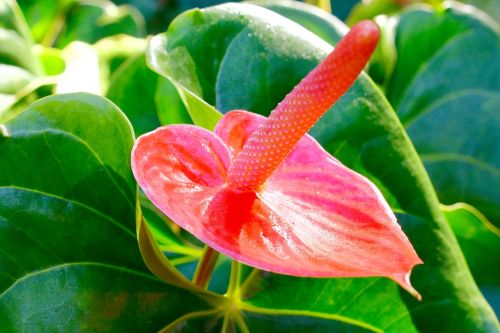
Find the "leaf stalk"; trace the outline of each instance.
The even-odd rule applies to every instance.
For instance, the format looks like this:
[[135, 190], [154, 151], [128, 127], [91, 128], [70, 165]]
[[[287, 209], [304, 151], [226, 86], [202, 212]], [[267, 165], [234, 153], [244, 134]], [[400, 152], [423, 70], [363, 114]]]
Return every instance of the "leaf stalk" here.
[[204, 250], [197, 267], [195, 273], [193, 277], [193, 283], [204, 289], [208, 288], [207, 287], [219, 256], [219, 252], [218, 252], [207, 245]]

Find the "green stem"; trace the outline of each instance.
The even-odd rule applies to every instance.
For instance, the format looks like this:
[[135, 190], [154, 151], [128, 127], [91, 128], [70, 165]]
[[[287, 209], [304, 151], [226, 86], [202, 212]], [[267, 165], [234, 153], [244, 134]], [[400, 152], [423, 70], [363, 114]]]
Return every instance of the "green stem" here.
[[241, 270], [241, 264], [233, 260], [231, 262], [231, 270], [229, 283], [226, 295], [230, 297], [238, 293], [239, 291], [240, 274]]
[[218, 252], [208, 246], [206, 246], [201, 257], [194, 275], [193, 278], [193, 283], [204, 289], [208, 288], [207, 287], [216, 264], [219, 254]]
[[167, 245], [159, 245], [160, 250], [163, 252], [168, 252], [185, 255], [187, 256], [198, 257], [198, 258], [202, 256], [202, 254], [203, 250], [197, 248], [185, 247], [173, 244], [169, 244]]

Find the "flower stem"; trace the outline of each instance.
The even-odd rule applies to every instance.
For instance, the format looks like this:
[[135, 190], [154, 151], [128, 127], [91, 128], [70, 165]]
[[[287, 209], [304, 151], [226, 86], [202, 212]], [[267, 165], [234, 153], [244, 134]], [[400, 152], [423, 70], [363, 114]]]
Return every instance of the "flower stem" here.
[[238, 293], [240, 279], [241, 271], [241, 264], [234, 260], [231, 263], [231, 270], [229, 283], [226, 295], [230, 297]]
[[219, 252], [216, 251], [210, 247], [206, 246], [201, 257], [192, 280], [195, 284], [204, 289], [206, 289], [210, 280], [212, 274], [219, 256]]

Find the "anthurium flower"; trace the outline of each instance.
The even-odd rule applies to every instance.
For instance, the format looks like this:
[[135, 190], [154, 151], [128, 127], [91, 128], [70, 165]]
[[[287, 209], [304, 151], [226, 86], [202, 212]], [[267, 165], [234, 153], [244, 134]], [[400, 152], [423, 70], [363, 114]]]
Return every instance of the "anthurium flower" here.
[[387, 276], [418, 297], [418, 293], [410, 284], [409, 275], [414, 265], [421, 262], [380, 192], [367, 178], [349, 169], [325, 151], [307, 132], [313, 125], [354, 82], [371, 56], [378, 39], [378, 28], [370, 21], [364, 21], [355, 26], [340, 42], [332, 53], [301, 81], [267, 118], [244, 111], [232, 111], [223, 116], [213, 132], [191, 125], [173, 125], [160, 128], [138, 138], [132, 153], [132, 169], [139, 184], [151, 201], [176, 223], [216, 250], [246, 264], [265, 270], [289, 275], [313, 277], [342, 277]]

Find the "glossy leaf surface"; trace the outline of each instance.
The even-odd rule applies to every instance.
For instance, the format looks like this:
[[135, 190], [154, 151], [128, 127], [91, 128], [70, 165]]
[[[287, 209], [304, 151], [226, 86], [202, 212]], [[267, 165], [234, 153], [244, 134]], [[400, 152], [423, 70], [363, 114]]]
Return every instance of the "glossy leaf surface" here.
[[[362, 76], [353, 87], [316, 126], [311, 132], [325, 147], [344, 163], [372, 179], [382, 191], [393, 207], [406, 211], [399, 219], [426, 265], [416, 268], [412, 282], [423, 291], [423, 304], [401, 296], [407, 308], [407, 312], [397, 308], [396, 303], [384, 302], [395, 306], [394, 312], [398, 318], [410, 315], [417, 328], [424, 331], [438, 325], [446, 332], [454, 332], [457, 327], [479, 332], [497, 329], [497, 319], [480, 294], [468, 271], [455, 239], [441, 213], [430, 183], [416, 154], [404, 133], [389, 105], [366, 76]], [[222, 111], [238, 108], [264, 113], [269, 112], [288, 90], [326, 55], [330, 47], [316, 37], [299, 26], [268, 13], [259, 16], [255, 7], [228, 5], [204, 10], [194, 10], [181, 16], [172, 24], [163, 43], [151, 44], [150, 51], [157, 61], [151, 63], [158, 72], [172, 77]], [[306, 310], [315, 300], [295, 305]], [[372, 297], [373, 304], [379, 304], [379, 297]], [[283, 286], [289, 293], [296, 289]], [[366, 322], [374, 321], [367, 314]], [[379, 328], [389, 324], [377, 323]], [[186, 77], [181, 70], [190, 72]], [[246, 54], [252, 54], [252, 58], [246, 58]]]
[[162, 282], [148, 272], [138, 250], [135, 232], [135, 205], [136, 187], [129, 168], [129, 156], [134, 138], [130, 124], [119, 110], [105, 99], [87, 94], [70, 94], [44, 98], [3, 126], [0, 141], [0, 241], [2, 276], [0, 280], [0, 315], [3, 332], [41, 331], [155, 331], [186, 312], [206, 309], [208, 304], [193, 294]]

